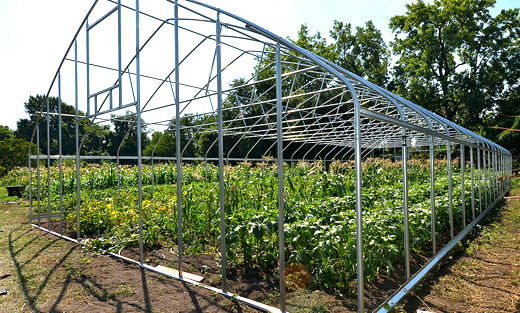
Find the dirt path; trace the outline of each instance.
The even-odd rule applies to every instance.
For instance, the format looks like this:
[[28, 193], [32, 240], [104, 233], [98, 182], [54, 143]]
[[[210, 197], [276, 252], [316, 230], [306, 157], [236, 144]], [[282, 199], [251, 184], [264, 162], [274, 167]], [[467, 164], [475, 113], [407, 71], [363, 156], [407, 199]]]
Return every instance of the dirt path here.
[[[400, 308], [405, 312], [415, 312], [419, 309], [432, 312], [520, 312], [520, 199], [507, 199], [499, 212], [491, 212], [486, 226], [481, 227], [480, 233], [476, 239], [463, 250], [447, 260], [438, 274], [424, 282], [421, 287], [414, 292]], [[511, 192], [511, 196], [520, 196], [520, 180], [516, 178], [515, 185]]]
[[0, 205], [0, 289], [9, 289], [8, 293], [0, 296], [0, 312], [158, 312], [259, 312], [244, 305], [240, 305], [218, 294], [145, 271], [134, 265], [130, 265], [106, 256], [96, 256], [71, 243], [31, 228], [27, 223], [27, 209], [22, 205]]

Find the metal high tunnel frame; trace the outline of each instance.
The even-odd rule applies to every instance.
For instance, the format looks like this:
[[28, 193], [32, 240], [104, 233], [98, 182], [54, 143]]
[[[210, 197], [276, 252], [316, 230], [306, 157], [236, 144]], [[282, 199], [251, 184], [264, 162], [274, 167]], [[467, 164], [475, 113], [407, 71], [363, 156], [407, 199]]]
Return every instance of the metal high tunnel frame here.
[[[510, 151], [452, 122], [378, 86], [277, 35], [236, 15], [194, 0], [157, 0], [151, 1], [95, 0], [72, 40], [54, 77], [38, 117], [47, 121], [47, 154], [29, 155], [29, 185], [34, 182], [31, 160], [47, 160], [47, 213], [42, 210], [40, 165], [36, 169], [37, 196], [29, 187], [30, 219], [33, 226], [79, 243], [80, 234], [80, 184], [81, 160], [107, 160], [116, 163], [119, 177], [121, 160], [135, 162], [138, 170], [139, 261], [112, 254], [149, 270], [156, 271], [144, 262], [142, 213], [143, 193], [142, 162], [173, 161], [176, 165], [176, 206], [182, 207], [183, 191], [183, 164], [189, 162], [210, 162], [218, 165], [218, 188], [208, 192], [218, 192], [219, 201], [221, 288], [214, 287], [183, 277], [183, 247], [182, 210], [177, 210], [178, 244], [178, 279], [203, 287], [266, 311], [286, 312], [285, 250], [284, 165], [299, 161], [352, 161], [354, 165], [357, 277], [364, 277], [363, 218], [362, 162], [371, 152], [394, 148], [402, 153], [402, 202], [404, 233], [404, 255], [405, 283], [374, 310], [380, 312], [390, 311], [436, 265], [511, 188], [512, 161]], [[273, 307], [233, 293], [229, 290], [226, 254], [226, 222], [224, 166], [242, 161], [261, 162], [264, 156], [272, 156], [277, 170], [279, 305]], [[410, 147], [426, 147], [429, 154], [431, 187], [431, 259], [413, 275], [410, 266], [410, 251], [407, 165]], [[436, 149], [444, 151], [448, 161], [450, 242], [439, 249], [436, 243], [434, 162]], [[130, 124], [124, 140], [110, 144], [118, 146], [117, 155], [94, 156], [81, 152], [92, 126], [118, 120]], [[75, 160], [76, 172], [77, 240], [63, 235], [64, 210], [62, 197], [62, 166], [65, 159]], [[463, 230], [455, 232], [453, 211], [452, 154], [458, 148], [461, 161]], [[75, 155], [62, 154], [62, 119], [74, 119], [76, 130]], [[51, 213], [51, 160], [58, 160], [60, 213]], [[145, 128], [165, 131], [149, 156], [142, 156], [142, 135]], [[175, 139], [175, 153], [168, 157], [154, 157], [155, 150], [167, 132]], [[131, 130], [136, 130], [136, 155], [120, 155], [120, 151]], [[365, 312], [364, 279], [357, 279], [357, 311]], [[466, 216], [464, 174], [471, 178], [471, 217]], [[59, 148], [52, 154], [49, 120], [53, 114], [59, 116], [58, 133], [51, 136]], [[60, 218], [60, 231], [42, 227], [41, 219]], [[203, 156], [192, 151], [197, 136], [204, 136], [209, 144], [203, 147]], [[62, 98], [74, 103], [75, 115], [61, 114]], [[40, 152], [40, 129], [36, 125], [31, 141]], [[50, 112], [49, 99], [52, 95], [59, 98], [58, 112]], [[124, 112], [133, 118], [124, 120], [115, 115]], [[471, 173], [465, 172], [468, 153]], [[86, 121], [89, 126], [85, 132], [79, 125]]]

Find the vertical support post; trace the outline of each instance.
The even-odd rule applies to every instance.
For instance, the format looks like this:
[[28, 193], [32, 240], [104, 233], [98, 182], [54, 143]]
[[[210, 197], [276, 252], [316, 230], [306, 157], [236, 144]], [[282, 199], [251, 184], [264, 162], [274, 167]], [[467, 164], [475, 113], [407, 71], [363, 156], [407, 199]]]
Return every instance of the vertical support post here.
[[497, 190], [497, 186], [496, 181], [497, 183], [496, 174], [496, 153], [494, 152], [493, 151], [491, 155], [492, 159], [492, 176], [493, 196], [493, 200], [496, 200], [498, 192]]
[[504, 184], [504, 192], [507, 192], [508, 190], [509, 180], [507, 174], [507, 156], [506, 154], [502, 154], [502, 176], [503, 174], [502, 180]]
[[151, 160], [152, 177], [152, 185], [151, 193], [152, 201], [154, 198], [154, 189], [155, 181], [154, 168], [154, 164], [153, 153], [152, 151]]
[[507, 185], [506, 175], [505, 168], [506, 170], [505, 155], [503, 154], [501, 154], [501, 167], [502, 169], [501, 180], [503, 187], [503, 192], [507, 191], [506, 190], [506, 183]]
[[509, 156], [506, 155], [504, 156], [505, 160], [505, 169], [504, 169], [506, 177], [505, 177], [507, 184], [506, 189], [509, 190], [510, 188], [510, 161]]
[[505, 159], [505, 155], [501, 153], [500, 157], [501, 159], [501, 178], [502, 192], [506, 192], [505, 191], [506, 180], [504, 179], [505, 175]]
[[497, 188], [497, 198], [500, 196], [501, 192], [500, 174], [501, 170], [500, 157], [499, 151], [495, 153], [496, 171], [496, 177], [495, 177]]
[[484, 190], [485, 206], [485, 210], [488, 206], [488, 192], [487, 175], [487, 171], [486, 160], [487, 154], [486, 150], [483, 150], [482, 152], [483, 166], [483, 170]]
[[285, 267], [284, 222], [284, 183], [283, 160], [283, 136], [282, 113], [283, 115], [282, 106], [282, 90], [281, 67], [280, 42], [278, 39], [276, 47], [276, 94], [277, 100], [276, 104], [277, 118], [277, 149], [278, 171], [278, 224], [279, 246], [279, 264], [280, 286], [280, 309], [282, 312], [286, 312], [285, 294], [286, 290], [285, 281]]
[[492, 155], [493, 153], [494, 152], [488, 151], [488, 175], [489, 179], [490, 197], [490, 203], [491, 203], [495, 200], [494, 195], [494, 184], [493, 179], [494, 174], [493, 171], [493, 159]]
[[39, 227], [40, 227], [41, 221], [41, 197], [40, 186], [41, 182], [40, 171], [40, 140], [39, 136], [40, 132], [39, 128], [39, 124], [38, 121], [36, 126], [37, 130], [36, 132], [37, 150], [37, 214], [38, 218], [37, 222]]
[[496, 152], [495, 156], [496, 162], [496, 175], [497, 193], [497, 198], [501, 195], [502, 191], [502, 185], [500, 181], [501, 171], [501, 162], [500, 157], [501, 157], [499, 152]]
[[434, 163], [435, 159], [434, 154], [434, 149], [433, 136], [430, 136], [430, 186], [431, 192], [430, 190], [431, 208], [431, 232], [432, 250], [432, 254], [435, 255], [436, 253], [436, 224], [435, 207], [435, 176], [434, 169], [435, 171]]
[[47, 222], [48, 229], [46, 230], [50, 231], [51, 229], [51, 201], [50, 170], [51, 165], [50, 158], [50, 107], [49, 100], [47, 97], [46, 101], [47, 117], [47, 123], [46, 127], [47, 131], [47, 191], [48, 219], [48, 224]]
[[461, 171], [461, 203], [462, 219], [462, 224], [464, 229], [466, 226], [466, 221], [465, 190], [465, 149], [464, 145], [461, 144], [460, 149], [461, 147], [460, 155], [461, 157], [460, 161]]
[[31, 155], [32, 143], [31, 141], [29, 145], [28, 158], [28, 175], [29, 173], [28, 180], [28, 184], [29, 190], [28, 188], [29, 206], [29, 223], [32, 224], [32, 209], [33, 211], [32, 202], [32, 176], [31, 159]]
[[503, 156], [501, 151], [498, 155], [499, 161], [499, 170], [500, 168], [499, 177], [500, 189], [500, 193], [501, 195], [504, 191], [504, 183], [502, 178], [503, 176], [503, 170], [504, 166], [503, 165]]
[[489, 162], [487, 159], [488, 155], [488, 151], [484, 149], [483, 154], [483, 163], [484, 187], [485, 207], [486, 209], [488, 206], [490, 201], [488, 192], [489, 186], [489, 174], [488, 172]]
[[61, 108], [62, 104], [61, 97], [61, 73], [58, 73], [58, 143], [59, 149], [58, 153], [59, 161], [59, 194], [60, 200], [59, 198], [60, 214], [60, 234], [63, 235], [63, 185], [62, 152], [62, 123]]
[[454, 231], [453, 210], [453, 198], [452, 191], [453, 193], [452, 178], [452, 174], [451, 153], [451, 144], [448, 140], [447, 145], [447, 149], [448, 171], [448, 180], [449, 188], [448, 193], [449, 201], [448, 206], [449, 204], [449, 213], [450, 235], [450, 239], [453, 239], [454, 235]]
[[508, 191], [509, 181], [509, 179], [507, 175], [507, 162], [508, 162], [506, 153], [505, 155], [504, 153], [502, 156], [502, 171], [504, 186], [504, 192]]
[[112, 110], [113, 108], [113, 90], [110, 90], [109, 93], [109, 109]]
[[491, 204], [494, 200], [494, 194], [493, 169], [493, 161], [492, 152], [490, 151], [488, 151], [488, 172], [489, 184], [490, 202]]
[[474, 172], [473, 151], [473, 147], [470, 146], [470, 164], [471, 184], [471, 202], [472, 220], [476, 219], [475, 218], [475, 206], [474, 187]]
[[499, 178], [500, 182], [501, 192], [502, 194], [505, 190], [505, 187], [504, 189], [505, 184], [503, 179], [504, 175], [504, 160], [502, 152], [499, 154], [500, 166], [500, 173]]
[[510, 188], [510, 161], [509, 156], [505, 155], [504, 154], [505, 162], [505, 167], [504, 169], [506, 177], [505, 178], [507, 183], [506, 188], [508, 191]]
[[220, 210], [220, 226], [221, 240], [220, 244], [221, 248], [221, 263], [222, 285], [222, 290], [226, 293], [228, 289], [227, 282], [227, 261], [225, 237], [226, 237], [225, 224], [225, 208], [224, 204], [225, 194], [224, 171], [223, 146], [223, 126], [222, 89], [221, 66], [221, 35], [220, 12], [217, 12], [216, 23], [216, 63], [217, 67], [216, 71], [217, 79], [217, 97], [218, 105], [217, 109], [218, 121], [218, 147], [219, 169], [219, 188]]
[[477, 149], [477, 153], [478, 173], [478, 184], [479, 210], [479, 216], [482, 211], [482, 207], [481, 184], [481, 166], [480, 153], [480, 149]]
[[508, 187], [509, 189], [512, 188], [512, 177], [513, 173], [512, 162], [512, 156], [509, 156], [508, 159], [508, 169], [509, 181], [509, 185]]
[[508, 167], [509, 161], [506, 153], [503, 155], [504, 159], [504, 190], [506, 193], [509, 189], [509, 174], [508, 176], [509, 169], [509, 165]]
[[506, 162], [506, 158], [505, 154], [501, 154], [502, 166], [502, 178], [501, 180], [503, 184], [503, 192], [506, 192], [507, 190], [507, 178], [506, 169], [507, 165]]
[[86, 79], [87, 99], [87, 110], [86, 115], [90, 117], [90, 72], [89, 67], [90, 69], [89, 52], [89, 25], [88, 20], [87, 18], [86, 25], [86, 75]]
[[121, 179], [120, 166], [119, 153], [116, 157], [116, 162], [117, 174], [117, 178], [118, 196], [120, 196], [121, 184]]
[[489, 194], [489, 204], [493, 203], [493, 179], [491, 171], [491, 151], [488, 150], [487, 155], [487, 161], [488, 169], [487, 167], [488, 181], [488, 191], [487, 191]]
[[139, 218], [139, 248], [140, 264], [144, 263], [143, 233], [143, 223], [142, 200], [142, 164], [141, 141], [141, 119], [140, 96], [140, 53], [139, 30], [139, 17], [140, 13], [139, 8], [139, 0], [136, 0], [136, 10], [135, 8], [136, 16], [136, 59], [135, 57], [136, 64], [136, 107], [137, 131], [136, 129], [137, 137], [137, 156], [138, 178], [137, 176], [138, 184], [138, 196]]
[[179, 87], [180, 89], [179, 80], [179, 40], [178, 21], [179, 23], [178, 14], [178, 1], [176, 0], [174, 10], [174, 22], [175, 68], [175, 87], [176, 119], [176, 161], [177, 183], [177, 200], [178, 244], [178, 265], [179, 277], [182, 277], [182, 258], [183, 260], [182, 252], [183, 250], [182, 239], [182, 176], [183, 178], [182, 169], [181, 144], [180, 139], [180, 100]]
[[79, 113], [78, 90], [78, 73], [77, 50], [77, 41], [76, 39], [74, 44], [75, 58], [75, 111], [75, 134], [76, 156], [76, 219], [77, 239], [80, 240], [80, 158], [79, 135]]
[[357, 285], [358, 307], [358, 313], [365, 313], [364, 304], [364, 272], [363, 249], [363, 224], [362, 217], [363, 219], [362, 208], [362, 166], [361, 161], [361, 130], [360, 105], [356, 94], [351, 90], [354, 106], [354, 128], [355, 150], [355, 181], [356, 187], [355, 191], [356, 203], [356, 238], [357, 260]]
[[501, 152], [500, 156], [501, 162], [501, 176], [502, 192], [505, 192], [507, 188], [506, 189], [507, 184], [506, 173], [506, 162], [505, 155]]
[[500, 152], [498, 155], [497, 153], [498, 163], [498, 171], [499, 169], [498, 177], [499, 191], [499, 195], [501, 195], [503, 191], [503, 184], [501, 179], [502, 175], [502, 156]]
[[121, 0], [118, 0], [117, 8], [118, 12], [118, 73], [119, 95], [119, 107], [122, 107], [123, 90], [122, 85], [122, 66], [121, 35]]
[[504, 178], [506, 182], [506, 191], [510, 190], [509, 189], [509, 160], [507, 155], [504, 155], [504, 173], [505, 177]]
[[404, 248], [405, 266], [406, 282], [410, 279], [410, 258], [409, 235], [409, 223], [408, 200], [408, 176], [407, 178], [408, 168], [407, 166], [408, 162], [407, 139], [406, 131], [403, 127], [402, 132], [402, 157], [403, 179], [403, 207], [404, 229]]

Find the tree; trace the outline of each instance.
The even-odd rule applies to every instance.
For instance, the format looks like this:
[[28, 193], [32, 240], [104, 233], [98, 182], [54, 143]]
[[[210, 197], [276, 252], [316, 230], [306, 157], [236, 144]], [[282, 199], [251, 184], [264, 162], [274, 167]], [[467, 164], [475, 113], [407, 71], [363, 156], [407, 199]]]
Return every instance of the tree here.
[[493, 138], [493, 140], [508, 150], [516, 157], [520, 156], [520, 87], [518, 87], [514, 90], [508, 92], [504, 98], [500, 100], [496, 111], [490, 112], [487, 114], [483, 124], [482, 133], [488, 138]]
[[[10, 137], [0, 141], [0, 176], [4, 176], [7, 172], [15, 167], [20, 166], [27, 166], [28, 158], [29, 146], [29, 142], [23, 139]], [[36, 155], [36, 146], [33, 144], [31, 147], [31, 153]]]
[[[143, 152], [143, 155], [151, 156], [153, 151], [153, 156], [171, 157], [176, 156], [176, 134], [175, 127], [176, 121], [172, 120], [170, 123], [170, 127], [163, 132], [154, 132], [151, 139]], [[191, 114], [186, 114], [180, 119], [181, 129], [180, 133], [181, 137], [181, 152], [184, 157], [195, 157], [200, 156], [199, 151], [197, 138], [201, 135], [196, 133], [196, 128], [192, 127], [195, 125], [195, 119]], [[202, 123], [203, 121], [198, 122]]]
[[[28, 156], [29, 143], [22, 139], [15, 139], [13, 131], [9, 129], [9, 127], [0, 125], [0, 176], [5, 175], [8, 171], [17, 166], [27, 165], [26, 164]], [[35, 147], [32, 148], [33, 152], [36, 151]]]
[[298, 32], [298, 36], [296, 40], [292, 40], [294, 44], [298, 46], [314, 53], [324, 58], [332, 61], [335, 57], [334, 53], [330, 45], [328, 45], [325, 38], [324, 39], [318, 31], [312, 37], [309, 33], [309, 30], [306, 24], [302, 24]]
[[395, 79], [391, 87], [406, 98], [459, 124], [475, 130], [475, 126], [481, 124], [484, 112], [494, 110], [498, 104], [497, 99], [513, 85], [518, 84], [519, 74], [517, 61], [520, 56], [518, 48], [519, 32], [518, 9], [504, 10], [496, 17], [490, 16], [489, 9], [495, 4], [495, 0], [436, 0], [431, 4], [427, 4], [420, 0], [416, 3], [406, 6], [408, 10], [405, 15], [391, 17], [390, 27], [395, 33], [395, 38], [390, 44], [399, 59], [394, 70]]
[[[109, 135], [109, 143], [108, 148], [110, 155], [117, 155], [119, 149], [119, 155], [133, 156], [137, 155], [137, 130], [136, 115], [131, 112], [127, 111], [125, 115], [120, 116], [112, 115], [112, 122], [114, 129]], [[141, 131], [141, 151], [143, 151], [149, 142], [146, 127], [142, 126]], [[141, 119], [141, 126], [144, 125], [144, 120]]]
[[372, 21], [366, 22], [365, 27], [356, 27], [355, 32], [352, 32], [352, 27], [350, 23], [345, 23], [335, 20], [332, 29], [329, 33], [334, 42], [329, 45], [318, 31], [312, 37], [306, 24], [302, 24], [298, 33], [298, 38], [293, 41], [296, 45], [314, 53], [340, 66], [345, 69], [374, 83], [381, 86], [386, 86], [389, 78], [390, 52], [382, 37], [381, 33], [375, 26]]
[[10, 130], [8, 126], [6, 126], [0, 125], [0, 141], [5, 141], [3, 140], [14, 138], [14, 132], [11, 130]]
[[331, 60], [343, 68], [376, 84], [383, 87], [387, 85], [389, 77], [390, 52], [382, 37], [381, 33], [374, 25], [372, 21], [366, 22], [365, 27], [356, 27], [356, 32], [352, 34], [352, 27], [350, 23], [345, 23], [338, 21], [334, 21], [333, 29], [330, 31], [330, 35], [336, 42], [332, 44], [331, 48], [334, 53]]
[[143, 155], [148, 156], [152, 156], [152, 151], [154, 156], [167, 157], [171, 157], [175, 156], [176, 152], [176, 148], [174, 132], [170, 130], [166, 130], [163, 132], [157, 131], [153, 133], [150, 141], [143, 151]]
[[[89, 127], [90, 121], [86, 120], [79, 121], [79, 132], [81, 141], [88, 128], [88, 135], [82, 148], [82, 154], [90, 154], [101, 155], [107, 153], [106, 145], [109, 128], [106, 126], [102, 126], [95, 124]], [[17, 128], [14, 133], [16, 137], [30, 141], [38, 119], [39, 111], [46, 112], [46, 102], [44, 94], [43, 95], [30, 96], [28, 101], [24, 104], [25, 110], [29, 117], [20, 119], [17, 123]], [[76, 152], [76, 130], [74, 117], [66, 116], [62, 116], [62, 123], [61, 127], [62, 133], [62, 153], [66, 155], [74, 155]], [[57, 154], [59, 149], [58, 132], [59, 119], [57, 115], [49, 115], [49, 125], [51, 142], [50, 143], [50, 154]], [[45, 113], [43, 113], [39, 119], [40, 141], [40, 148], [43, 153], [47, 154], [47, 122]], [[58, 113], [59, 99], [56, 97], [49, 97], [49, 111], [51, 114]], [[75, 115], [75, 108], [62, 102], [61, 107], [62, 114]], [[32, 142], [36, 144], [36, 135]], [[80, 110], [79, 115], [85, 115]]]

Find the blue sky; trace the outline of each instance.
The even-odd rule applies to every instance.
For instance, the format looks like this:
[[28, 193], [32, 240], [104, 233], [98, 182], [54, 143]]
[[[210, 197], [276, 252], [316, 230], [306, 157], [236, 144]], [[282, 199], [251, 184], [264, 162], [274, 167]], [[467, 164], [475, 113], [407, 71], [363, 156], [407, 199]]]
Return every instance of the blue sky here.
[[[26, 116], [22, 106], [30, 95], [42, 94], [46, 93], [61, 59], [77, 28], [93, 1], [89, 0], [27, 0], [23, 1], [9, 0], [1, 0], [0, 5], [0, 92], [2, 96], [2, 114], [0, 114], [0, 125], [7, 125], [13, 130], [16, 126], [16, 120]], [[321, 0], [271, 0], [255, 1], [233, 0], [201, 0], [249, 20], [281, 36], [295, 38], [301, 24], [306, 23], [312, 34], [318, 31], [326, 37], [335, 20], [348, 22], [355, 26], [363, 26], [366, 21], [372, 20], [387, 42], [394, 37], [388, 27], [390, 17], [406, 12], [405, 4], [415, 2], [408, 0]], [[520, 0], [498, 0], [496, 7], [492, 10], [493, 16], [503, 8], [520, 7]]]

